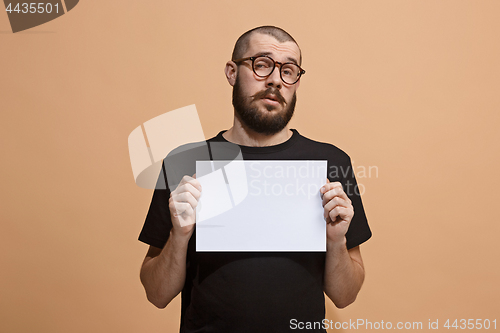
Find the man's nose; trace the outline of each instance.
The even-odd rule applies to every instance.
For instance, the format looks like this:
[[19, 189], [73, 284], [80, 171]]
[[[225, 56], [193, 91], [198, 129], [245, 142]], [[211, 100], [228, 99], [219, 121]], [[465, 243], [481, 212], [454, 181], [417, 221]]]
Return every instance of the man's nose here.
[[273, 71], [266, 79], [266, 86], [269, 87], [274, 87], [277, 89], [281, 89], [282, 85], [282, 81], [280, 75], [280, 70], [278, 66], [276, 66], [276, 67]]

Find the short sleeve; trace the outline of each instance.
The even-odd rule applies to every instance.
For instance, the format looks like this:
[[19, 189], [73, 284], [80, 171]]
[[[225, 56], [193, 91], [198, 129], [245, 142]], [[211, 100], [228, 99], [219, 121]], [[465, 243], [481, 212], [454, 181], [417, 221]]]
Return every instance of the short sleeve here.
[[163, 248], [168, 239], [172, 225], [169, 208], [169, 202], [170, 192], [169, 187], [164, 185], [168, 183], [165, 174], [163, 165], [158, 179], [144, 224], [138, 239], [145, 243], [159, 248]]
[[[348, 156], [344, 163], [333, 166], [334, 172], [329, 173], [328, 177], [331, 182], [340, 181], [343, 187], [344, 191], [352, 202], [354, 213], [353, 217], [346, 235], [347, 245], [346, 243], [347, 249], [353, 248], [367, 241], [372, 235], [362, 202], [360, 190], [357, 183], [351, 161]], [[332, 166], [329, 167], [330, 171], [332, 170]]]
[[185, 175], [192, 176], [196, 171], [196, 160], [209, 160], [210, 158], [206, 142], [197, 142], [188, 144], [178, 147], [169, 153], [162, 161], [162, 167], [156, 185], [143, 228], [139, 236], [139, 240], [155, 247], [163, 248], [168, 239], [170, 232], [173, 227], [169, 209], [169, 200], [171, 191], [175, 190]]

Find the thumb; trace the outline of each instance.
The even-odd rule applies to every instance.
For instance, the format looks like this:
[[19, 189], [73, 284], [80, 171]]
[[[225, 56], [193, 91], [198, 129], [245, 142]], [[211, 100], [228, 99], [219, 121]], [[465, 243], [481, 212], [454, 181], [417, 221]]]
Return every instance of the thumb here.
[[330, 183], [329, 179], [327, 177], [327, 183]]
[[193, 174], [193, 176], [192, 177], [196, 179], [196, 174], [197, 173]]

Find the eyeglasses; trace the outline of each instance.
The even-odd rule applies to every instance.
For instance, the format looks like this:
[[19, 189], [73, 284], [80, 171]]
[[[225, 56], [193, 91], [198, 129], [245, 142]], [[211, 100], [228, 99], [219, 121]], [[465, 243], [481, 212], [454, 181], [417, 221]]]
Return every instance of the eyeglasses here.
[[263, 56], [250, 57], [234, 60], [232, 62], [239, 63], [248, 60], [252, 60], [252, 68], [254, 73], [258, 76], [263, 78], [271, 75], [275, 68], [278, 64], [280, 68], [280, 75], [281, 79], [284, 83], [292, 85], [299, 81], [301, 75], [305, 74], [305, 70], [296, 64], [292, 62], [282, 63], [276, 61], [270, 57], [266, 55], [261, 55]]

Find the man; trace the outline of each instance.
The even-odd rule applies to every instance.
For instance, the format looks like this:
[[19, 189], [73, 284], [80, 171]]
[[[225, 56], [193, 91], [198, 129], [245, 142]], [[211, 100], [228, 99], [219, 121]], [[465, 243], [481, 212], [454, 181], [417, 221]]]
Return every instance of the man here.
[[[344, 191], [347, 185], [356, 186], [356, 181], [352, 172], [339, 176], [330, 174], [321, 190], [327, 231], [327, 251], [303, 253], [195, 252], [195, 210], [203, 188], [193, 175], [195, 157], [189, 162], [183, 157], [182, 179], [178, 179], [173, 190], [155, 190], [147, 218], [139, 239], [149, 244], [150, 248], [143, 263], [140, 276], [148, 298], [156, 307], [163, 308], [182, 290], [181, 332], [283, 332], [313, 324], [311, 331], [325, 332], [325, 325], [320, 325], [325, 316], [324, 293], [341, 309], [354, 301], [364, 280], [364, 269], [359, 246], [371, 237], [359, 193], [355, 191]], [[266, 26], [249, 30], [238, 39], [231, 60], [226, 64], [225, 71], [228, 82], [233, 88], [234, 122], [232, 128], [207, 141], [209, 145], [223, 142], [238, 145], [245, 160], [328, 160], [328, 169], [352, 170], [349, 156], [335, 146], [310, 140], [287, 127], [295, 108], [296, 92], [299, 87], [301, 75], [305, 73], [301, 67], [301, 52], [298, 45], [290, 35], [280, 28]], [[163, 177], [171, 164], [168, 156], [164, 161]]]

